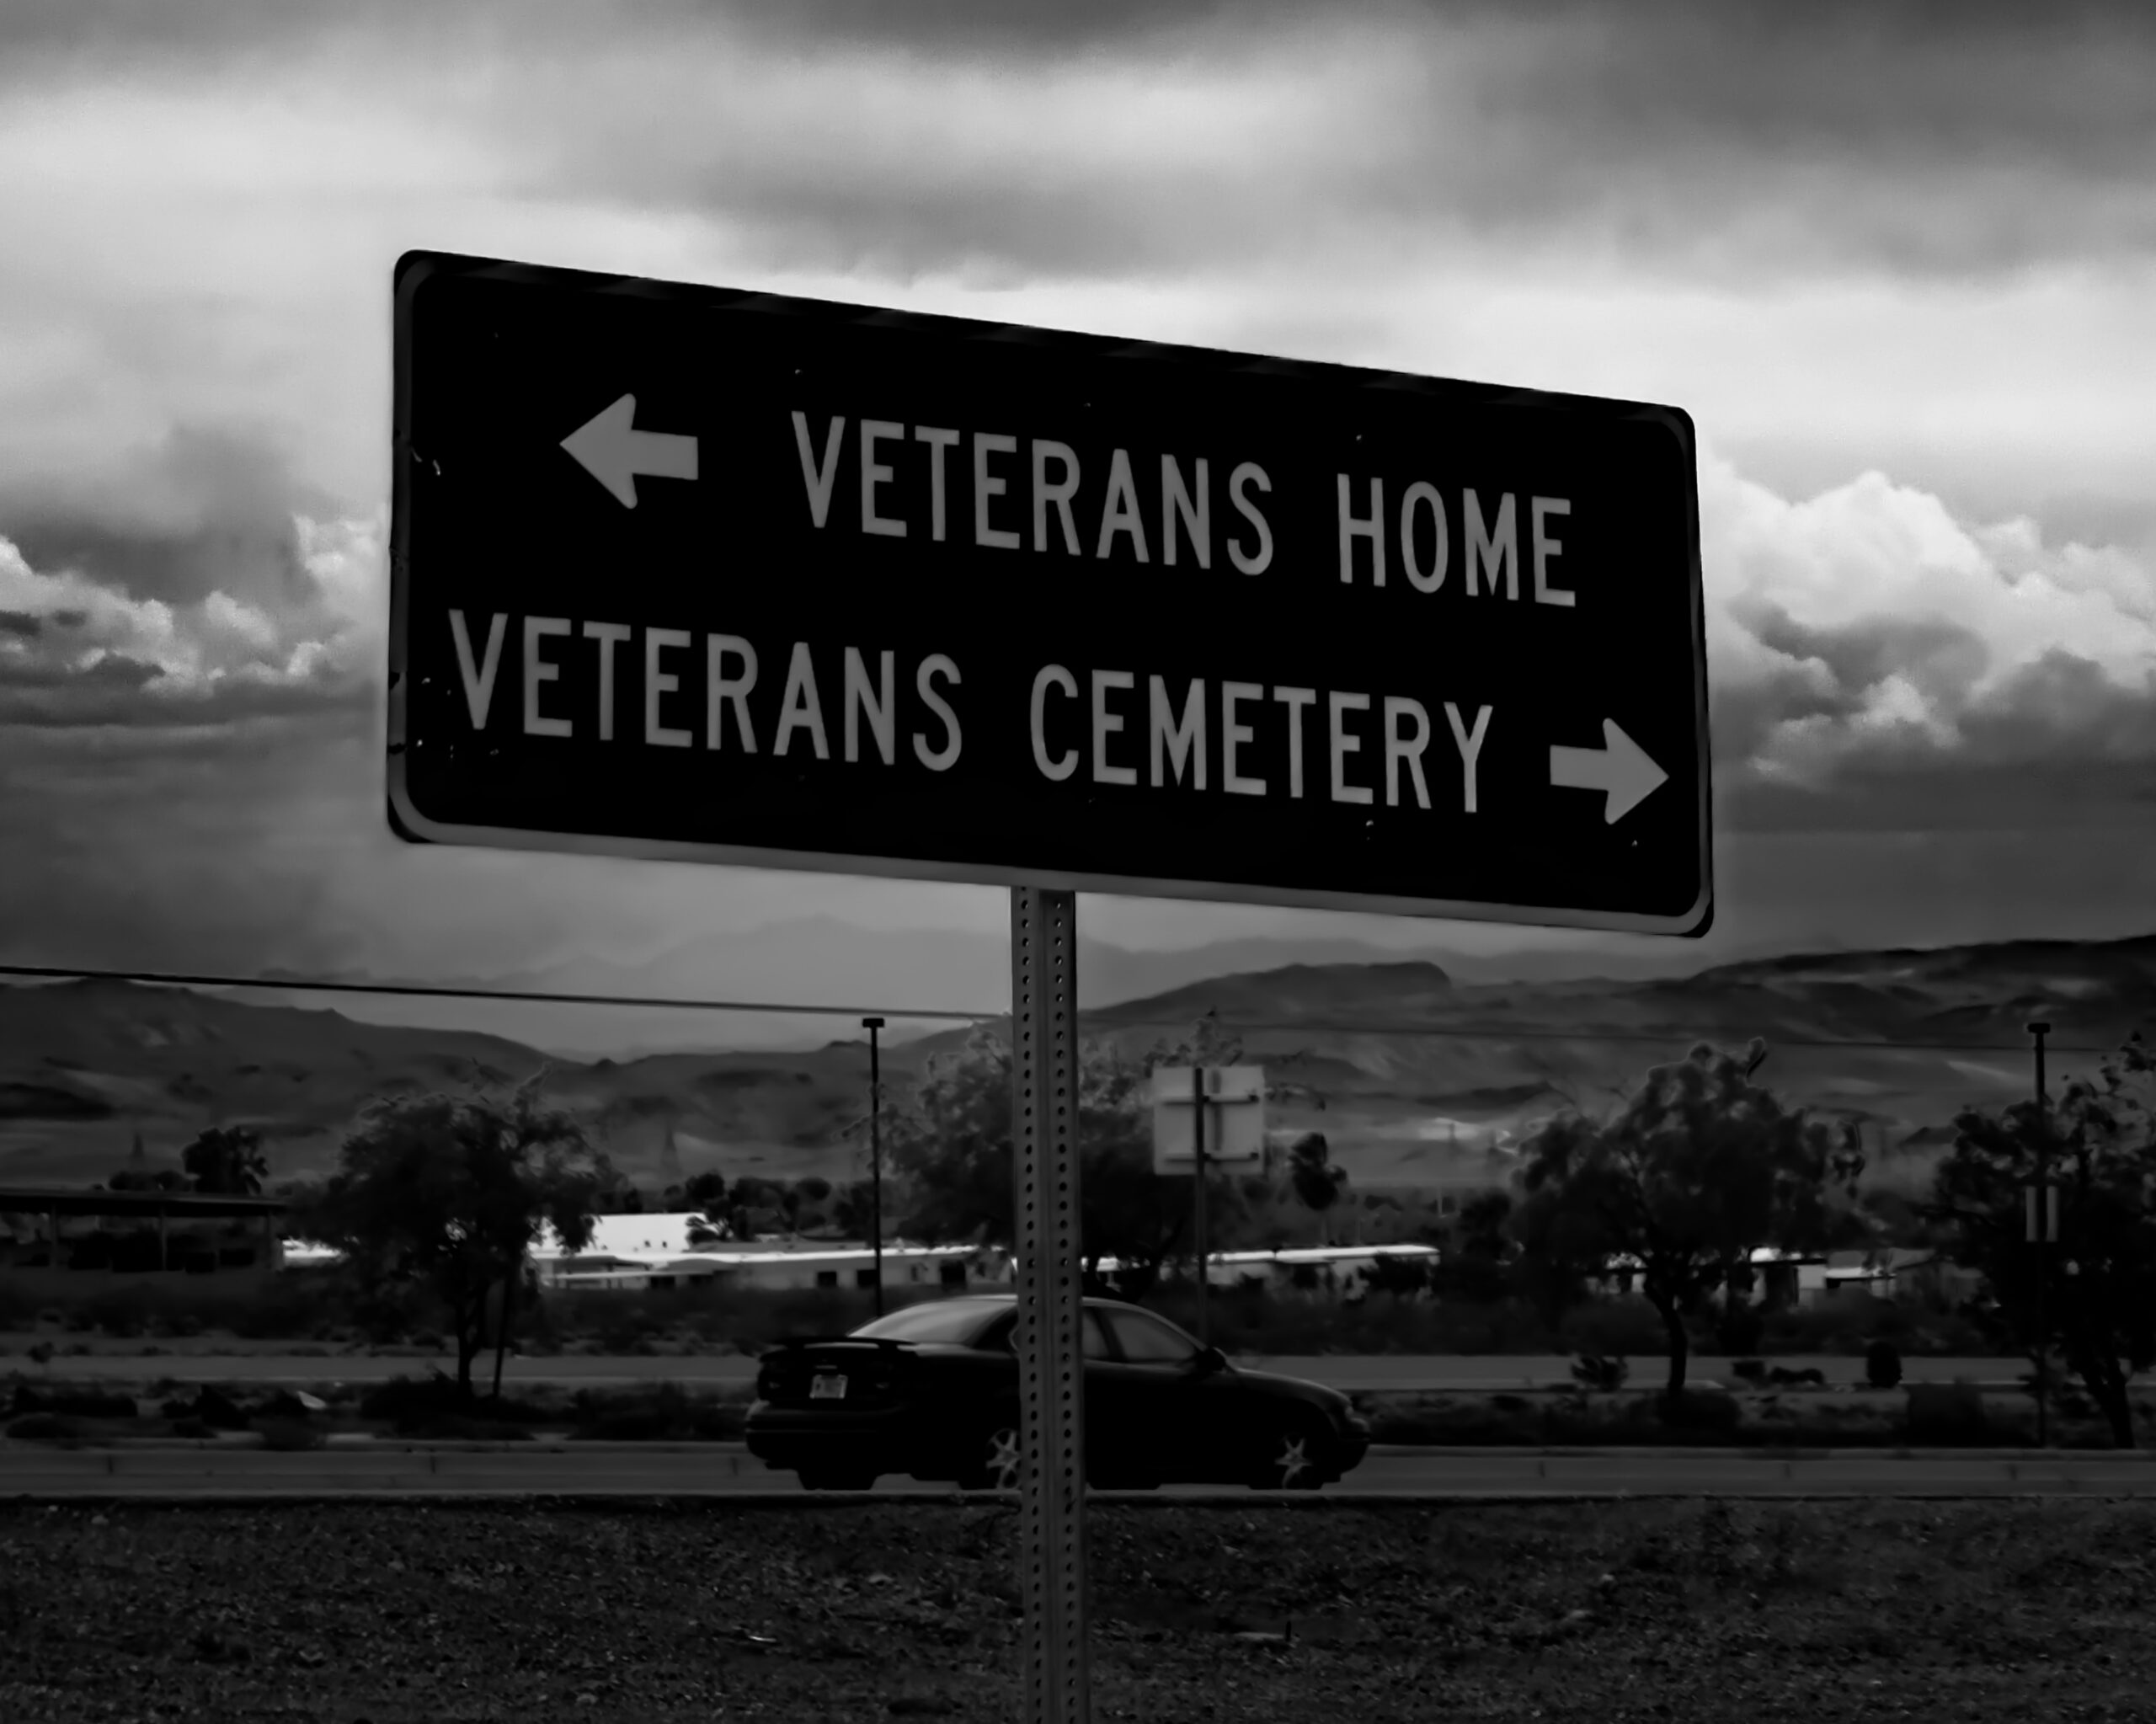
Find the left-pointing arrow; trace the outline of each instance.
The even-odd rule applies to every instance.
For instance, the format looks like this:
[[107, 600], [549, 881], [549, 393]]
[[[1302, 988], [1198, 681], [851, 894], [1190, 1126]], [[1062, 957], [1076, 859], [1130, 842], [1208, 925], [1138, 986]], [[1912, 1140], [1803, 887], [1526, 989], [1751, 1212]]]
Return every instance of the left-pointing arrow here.
[[1552, 745], [1550, 751], [1550, 782], [1553, 787], [1582, 788], [1606, 793], [1605, 824], [1614, 824], [1666, 781], [1668, 776], [1614, 721], [1603, 720], [1605, 748], [1597, 750]]
[[695, 436], [638, 430], [632, 428], [636, 405], [634, 395], [625, 394], [562, 440], [561, 445], [627, 508], [637, 507], [636, 476], [695, 480], [697, 476], [697, 441]]

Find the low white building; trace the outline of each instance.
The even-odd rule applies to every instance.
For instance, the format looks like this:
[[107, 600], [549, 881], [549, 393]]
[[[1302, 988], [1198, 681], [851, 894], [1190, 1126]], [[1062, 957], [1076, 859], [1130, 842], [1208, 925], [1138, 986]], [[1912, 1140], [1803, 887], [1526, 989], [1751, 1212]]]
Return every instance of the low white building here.
[[[700, 1236], [712, 1230], [701, 1214], [615, 1214], [595, 1218], [592, 1237], [580, 1252], [566, 1252], [551, 1229], [545, 1230], [531, 1256], [542, 1287], [636, 1289], [710, 1284], [768, 1290], [826, 1288], [873, 1288], [877, 1284], [877, 1254], [866, 1242], [821, 1241], [783, 1237], [742, 1241]], [[970, 1245], [921, 1246], [894, 1239], [882, 1250], [882, 1280], [884, 1287], [955, 1289], [1008, 1279], [1007, 1257]]]
[[[1433, 1267], [1441, 1254], [1438, 1247], [1422, 1243], [1390, 1244], [1239, 1251], [1207, 1254], [1206, 1278], [1208, 1286], [1234, 1288], [1252, 1282], [1278, 1289], [1345, 1289], [1370, 1277], [1379, 1258], [1425, 1261]], [[1113, 1274], [1121, 1266], [1115, 1258], [1103, 1258], [1102, 1272]]]

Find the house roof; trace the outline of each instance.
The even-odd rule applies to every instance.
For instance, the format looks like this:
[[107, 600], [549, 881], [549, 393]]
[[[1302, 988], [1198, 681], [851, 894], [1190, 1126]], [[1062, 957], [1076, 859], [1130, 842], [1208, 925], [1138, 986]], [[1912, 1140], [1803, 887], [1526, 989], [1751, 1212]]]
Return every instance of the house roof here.
[[275, 1197], [161, 1192], [117, 1192], [24, 1186], [0, 1187], [0, 1214], [126, 1216], [151, 1219], [161, 1214], [202, 1219], [268, 1216], [283, 1213], [286, 1200]]

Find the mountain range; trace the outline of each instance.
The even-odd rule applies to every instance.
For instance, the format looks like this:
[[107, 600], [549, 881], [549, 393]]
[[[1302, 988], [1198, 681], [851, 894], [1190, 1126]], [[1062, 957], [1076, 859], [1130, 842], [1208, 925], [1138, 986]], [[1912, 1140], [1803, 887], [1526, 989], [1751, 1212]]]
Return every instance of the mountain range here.
[[[2118, 942], [2041, 942], [1753, 958], [1682, 974], [1477, 982], [1428, 957], [1287, 962], [1182, 980], [1140, 995], [1098, 1000], [1081, 1012], [1083, 1033], [1139, 1055], [1214, 1015], [1278, 1087], [1267, 1124], [1281, 1133], [1319, 1129], [1359, 1186], [1460, 1189], [1502, 1181], [1524, 1134], [1561, 1107], [1604, 1108], [1649, 1067], [1704, 1039], [1732, 1048], [1762, 1036], [1770, 1053], [1760, 1075], [1788, 1099], [1860, 1123], [1876, 1183], [1913, 1185], [1927, 1174], [1962, 1106], [1998, 1107], [2031, 1092], [2030, 1019], [2052, 1023], [2051, 1084], [2089, 1072], [2132, 1030], [2156, 1031], [2156, 935]], [[661, 1052], [627, 1059], [568, 1059], [487, 1030], [367, 1022], [338, 1006], [259, 1001], [195, 989], [88, 979], [0, 989], [0, 1182], [88, 1183], [120, 1166], [139, 1134], [152, 1164], [168, 1161], [205, 1125], [248, 1123], [264, 1131], [274, 1180], [327, 1172], [354, 1113], [371, 1096], [547, 1071], [548, 1092], [588, 1114], [619, 1165], [659, 1183], [712, 1166], [735, 1175], [849, 1177], [863, 1170], [868, 1049], [858, 1033], [810, 1048]], [[931, 1058], [963, 1046], [972, 1026], [914, 1032], [894, 1022], [883, 1047], [886, 1087], [895, 1101]], [[1174, 974], [1138, 962], [1125, 974]]]

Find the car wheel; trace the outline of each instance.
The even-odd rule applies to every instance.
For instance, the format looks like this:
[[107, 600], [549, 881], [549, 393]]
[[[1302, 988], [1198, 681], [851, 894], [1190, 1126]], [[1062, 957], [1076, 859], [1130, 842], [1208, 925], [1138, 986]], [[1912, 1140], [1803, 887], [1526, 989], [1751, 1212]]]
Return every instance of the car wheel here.
[[1016, 1489], [1019, 1483], [1022, 1454], [1022, 1436], [1017, 1417], [1006, 1416], [992, 1421], [982, 1428], [970, 1444], [958, 1481], [962, 1489], [978, 1491]]
[[1253, 1488], [1283, 1490], [1316, 1490], [1326, 1481], [1326, 1466], [1330, 1434], [1316, 1419], [1306, 1417], [1290, 1419], [1276, 1427], [1262, 1451], [1262, 1458], [1251, 1481]]
[[841, 1469], [802, 1469], [798, 1475], [803, 1488], [814, 1491], [867, 1491], [873, 1488], [878, 1475], [864, 1471]]

